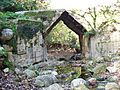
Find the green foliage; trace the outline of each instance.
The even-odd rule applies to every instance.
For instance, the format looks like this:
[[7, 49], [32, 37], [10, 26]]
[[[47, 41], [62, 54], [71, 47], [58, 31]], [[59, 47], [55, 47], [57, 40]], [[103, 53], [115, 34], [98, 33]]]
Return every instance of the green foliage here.
[[78, 39], [75, 33], [73, 32], [67, 27], [62, 23], [64, 22], [59, 22], [53, 29], [47, 37], [46, 39], [47, 43], [52, 45], [53, 44], [54, 44], [58, 43], [56, 44], [66, 45], [70, 46], [72, 48], [79, 47], [79, 44]]
[[5, 60], [3, 62], [3, 66], [6, 68], [8, 68], [12, 70], [13, 68], [13, 63], [12, 62], [7, 59], [9, 58], [5, 58]]
[[58, 74], [63, 74], [64, 73], [65, 74], [70, 72], [73, 71], [71, 65], [67, 65], [63, 66], [56, 66], [56, 67]]
[[46, 9], [48, 5], [47, 1], [46, 3], [45, 0], [0, 0], [0, 11], [6, 11], [4, 12], [8, 11], [13, 12], [27, 10], [33, 10], [42, 9]]
[[0, 0], [0, 11], [4, 11], [6, 9], [4, 8], [9, 8], [13, 6], [15, 0]]
[[4, 48], [2, 47], [0, 47], [0, 56], [4, 58], [3, 63], [3, 67], [7, 68], [8, 67], [10, 69], [14, 68], [13, 67], [12, 61], [11, 63], [8, 59], [8, 54]]
[[0, 0], [0, 11], [7, 12], [8, 11], [13, 12], [20, 11], [24, 10], [22, 3], [20, 3], [16, 0]]
[[28, 17], [24, 15], [18, 14], [11, 12], [5, 12], [7, 13], [0, 12], [0, 30], [2, 30], [4, 28], [9, 28], [13, 30], [13, 32], [15, 32], [17, 28], [17, 20], [20, 19], [27, 19]]
[[7, 53], [3, 47], [0, 47], [0, 56], [7, 57]]
[[18, 0], [20, 1], [16, 1], [16, 5], [17, 3], [20, 7], [21, 5], [23, 9], [26, 10], [32, 10], [43, 9], [47, 9], [48, 4], [49, 5], [47, 2], [44, 1], [46, 0]]
[[12, 12], [5, 12], [7, 13], [0, 12], [0, 19], [3, 20], [12, 19], [16, 19], [18, 16], [19, 15]]
[[[23, 9], [26, 10], [33, 10], [38, 9], [37, 6], [36, 0], [19, 0], [22, 1], [22, 5], [21, 3]], [[20, 2], [16, 2], [19, 4], [20, 4]]]
[[84, 33], [84, 35], [85, 37], [94, 36], [96, 35], [96, 31], [95, 30], [91, 30], [89, 31]]
[[81, 67], [73, 67], [73, 69], [75, 73], [72, 77], [71, 79], [78, 78], [79, 78], [82, 72], [81, 71]]

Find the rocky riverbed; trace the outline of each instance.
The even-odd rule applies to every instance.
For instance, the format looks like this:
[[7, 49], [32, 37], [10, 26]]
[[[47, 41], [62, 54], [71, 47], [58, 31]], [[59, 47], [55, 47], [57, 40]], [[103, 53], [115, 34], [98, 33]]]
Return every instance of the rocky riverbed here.
[[6, 68], [0, 72], [0, 90], [120, 90], [120, 60], [115, 60], [115, 58], [108, 61], [102, 61], [102, 57], [98, 60], [97, 58], [97, 62], [94, 62], [94, 60], [85, 61], [85, 60], [70, 61], [60, 60], [52, 60], [45, 62], [40, 62], [42, 63], [32, 65], [32, 64], [19, 65], [15, 66], [13, 70], [8, 70], [10, 69]]

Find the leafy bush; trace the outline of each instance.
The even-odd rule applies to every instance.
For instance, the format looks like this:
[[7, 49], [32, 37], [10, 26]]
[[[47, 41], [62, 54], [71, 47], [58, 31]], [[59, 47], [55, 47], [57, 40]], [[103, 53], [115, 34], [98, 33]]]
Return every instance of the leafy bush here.
[[6, 68], [8, 67], [9, 69], [13, 69], [13, 65], [11, 61], [8, 60], [8, 54], [4, 48], [2, 47], [0, 47], [0, 57], [3, 57], [4, 58], [3, 63], [3, 67]]
[[2, 47], [0, 47], [0, 56], [7, 57], [7, 54], [4, 48]]
[[68, 27], [63, 24], [63, 22], [59, 22], [53, 29], [47, 37], [46, 40], [49, 46], [50, 45], [54, 44], [58, 43], [56, 44], [67, 45], [71, 47], [71, 48], [75, 48], [79, 47], [79, 41], [77, 40], [79, 40], [74, 32], [71, 31]]
[[19, 2], [18, 4], [17, 1], [18, 0], [0, 0], [0, 11], [5, 11], [3, 12], [9, 11], [13, 12], [21, 10], [25, 10], [24, 9]]
[[0, 30], [2, 30], [4, 28], [9, 28], [13, 30], [15, 32], [17, 28], [17, 20], [20, 19], [27, 19], [28, 17], [24, 15], [18, 14], [11, 12], [5, 12], [7, 13], [0, 12]]
[[4, 12], [8, 11], [13, 12], [27, 10], [33, 10], [42, 9], [46, 9], [48, 5], [47, 1], [46, 3], [45, 0], [0, 0], [0, 11], [6, 11]]
[[13, 63], [6, 58], [5, 59], [3, 62], [4, 69], [5, 68], [13, 69]]

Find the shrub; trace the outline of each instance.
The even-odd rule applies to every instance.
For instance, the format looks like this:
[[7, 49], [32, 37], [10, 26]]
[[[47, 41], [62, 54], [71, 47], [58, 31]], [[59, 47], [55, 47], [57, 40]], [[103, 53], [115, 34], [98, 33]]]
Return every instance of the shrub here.
[[6, 68], [13, 69], [13, 65], [11, 61], [8, 60], [8, 54], [4, 48], [2, 47], [0, 47], [0, 57], [3, 57], [4, 58], [3, 63], [3, 68]]

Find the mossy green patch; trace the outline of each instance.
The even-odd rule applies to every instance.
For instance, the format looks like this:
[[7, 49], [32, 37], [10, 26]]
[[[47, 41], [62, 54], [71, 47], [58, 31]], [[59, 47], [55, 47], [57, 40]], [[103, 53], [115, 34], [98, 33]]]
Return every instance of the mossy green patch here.
[[27, 20], [19, 20], [18, 22], [17, 35], [22, 38], [25, 39], [27, 39], [28, 40], [33, 38], [36, 34], [36, 33], [40, 31], [41, 33], [44, 28], [43, 23], [42, 22]]
[[52, 19], [55, 15], [56, 11], [37, 11], [39, 12], [35, 11], [37, 12], [26, 12], [24, 15], [29, 17], [30, 19], [39, 21], [43, 23], [45, 22], [43, 21], [47, 21], [48, 23], [48, 25], [44, 25], [45, 28], [47, 28], [50, 24], [52, 21]]
[[68, 64], [69, 65], [60, 66], [56, 66], [57, 71], [59, 75], [62, 74], [67, 74], [73, 72], [74, 72], [74, 74], [69, 76], [69, 77], [64, 78], [64, 80], [69, 82], [70, 81], [74, 79], [79, 77], [81, 74], [81, 67], [72, 67], [72, 66]]
[[26, 12], [24, 15], [31, 17], [33, 19], [37, 20], [38, 18], [42, 20], [43, 21], [47, 21], [45, 20], [50, 21], [51, 21], [53, 17], [54, 17], [56, 12], [54, 11], [40, 11], [38, 12]]

